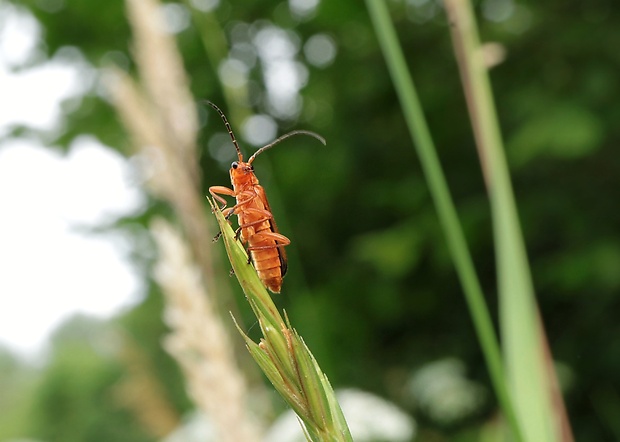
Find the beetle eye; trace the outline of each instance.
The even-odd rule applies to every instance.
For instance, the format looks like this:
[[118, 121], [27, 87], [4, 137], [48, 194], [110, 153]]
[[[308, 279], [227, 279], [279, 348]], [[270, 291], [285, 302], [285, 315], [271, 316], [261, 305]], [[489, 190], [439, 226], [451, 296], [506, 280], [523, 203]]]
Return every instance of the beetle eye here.
[[237, 162], [234, 162], [231, 164], [231, 168], [236, 169], [238, 168], [238, 164]]

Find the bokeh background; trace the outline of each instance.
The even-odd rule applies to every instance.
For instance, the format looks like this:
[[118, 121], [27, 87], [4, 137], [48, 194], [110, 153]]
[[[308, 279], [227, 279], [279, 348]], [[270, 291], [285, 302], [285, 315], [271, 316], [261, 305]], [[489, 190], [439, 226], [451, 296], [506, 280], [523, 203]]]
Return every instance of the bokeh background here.
[[[245, 153], [292, 129], [312, 129], [327, 138], [327, 148], [304, 136], [289, 140], [260, 157], [254, 164], [282, 232], [291, 239], [288, 277], [276, 303], [284, 308], [336, 388], [355, 387], [391, 401], [415, 420], [415, 441], [477, 441], [498, 423], [497, 407], [467, 309], [397, 99], [362, 1], [266, 0], [259, 2], [193, 0], [162, 3], [167, 32], [177, 41], [198, 110], [201, 189], [229, 183], [227, 168], [236, 155], [218, 115], [199, 101], [208, 97], [226, 111]], [[3, 1], [0, 5], [0, 414], [0, 441], [28, 438], [46, 441], [152, 441], [164, 438], [194, 409], [177, 363], [162, 349], [164, 299], [151, 274], [158, 253], [148, 230], [153, 217], [175, 218], [169, 204], [144, 189], [149, 172], [116, 114], [104, 73], [113, 65], [135, 76], [136, 68], [124, 2], [117, 0], [96, 4], [87, 0]], [[612, 441], [620, 439], [620, 347], [617, 343], [620, 307], [620, 157], [616, 152], [620, 137], [620, 11], [611, 0], [530, 2], [510, 0], [475, 1], [483, 38], [497, 59], [491, 75], [539, 302], [576, 440]], [[425, 109], [491, 309], [496, 312], [496, 282], [489, 208], [453, 54], [444, 10], [435, 0], [394, 0], [388, 2]], [[253, 333], [258, 332], [235, 280], [225, 272], [217, 276], [235, 294], [230, 303]], [[285, 406], [274, 397], [267, 420], [273, 419]], [[211, 253], [222, 259], [223, 244], [214, 244]], [[221, 29], [219, 44], [212, 35], [203, 30]], [[205, 238], [216, 234], [205, 225]]]

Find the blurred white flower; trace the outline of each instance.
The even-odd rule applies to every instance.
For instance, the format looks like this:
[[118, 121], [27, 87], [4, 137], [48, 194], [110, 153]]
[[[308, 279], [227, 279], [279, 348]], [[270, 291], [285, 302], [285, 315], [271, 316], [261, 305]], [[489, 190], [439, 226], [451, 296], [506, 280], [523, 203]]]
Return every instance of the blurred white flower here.
[[215, 429], [209, 419], [199, 412], [195, 411], [187, 416], [179, 427], [161, 441], [162, 442], [216, 442], [217, 438], [216, 437]]
[[308, 18], [314, 14], [319, 4], [319, 0], [289, 0], [289, 6], [292, 15], [298, 18]]
[[[357, 442], [370, 442], [374, 441], [393, 442], [407, 442], [413, 440], [416, 430], [416, 425], [413, 419], [395, 405], [375, 395], [354, 389], [346, 389], [335, 392], [349, 426], [353, 439]], [[305, 438], [302, 432], [299, 421], [294, 412], [289, 410], [275, 421], [265, 438], [265, 442], [305, 442]]]
[[427, 364], [413, 374], [408, 386], [408, 391], [421, 411], [434, 421], [443, 425], [449, 425], [468, 417], [479, 411], [486, 401], [488, 396], [485, 387], [465, 378], [465, 366], [460, 360], [449, 358]]
[[315, 66], [323, 68], [331, 64], [335, 58], [337, 50], [336, 49], [336, 44], [333, 38], [326, 34], [315, 34], [308, 39], [304, 46], [304, 53], [308, 61]]

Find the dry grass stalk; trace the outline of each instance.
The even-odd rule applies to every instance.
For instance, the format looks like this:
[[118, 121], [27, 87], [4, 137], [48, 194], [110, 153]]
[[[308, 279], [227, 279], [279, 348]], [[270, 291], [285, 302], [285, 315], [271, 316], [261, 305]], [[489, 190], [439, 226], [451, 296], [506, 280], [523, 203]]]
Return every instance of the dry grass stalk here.
[[152, 227], [160, 252], [160, 258], [155, 271], [156, 279], [163, 289], [167, 299], [166, 320], [172, 331], [165, 341], [165, 347], [180, 363], [188, 383], [190, 394], [197, 405], [216, 423], [219, 430], [218, 440], [234, 442], [259, 440], [259, 430], [244, 406], [248, 401], [248, 389], [244, 379], [237, 370], [232, 343], [205, 291], [198, 268], [193, 263], [187, 246], [176, 231], [166, 221], [158, 220]]
[[165, 25], [161, 11], [161, 4], [154, 0], [127, 0], [128, 18], [132, 24], [134, 35], [134, 55], [141, 74], [143, 86], [159, 113], [159, 121], [169, 144], [173, 143], [176, 150], [182, 153], [185, 168], [192, 171], [192, 177], [198, 180], [198, 172], [195, 159], [196, 155], [195, 139], [198, 128], [198, 120], [195, 110], [195, 103], [187, 86], [189, 82], [185, 73], [182, 60], [173, 40], [165, 30]]
[[132, 136], [148, 170], [146, 174], [147, 184], [156, 195], [168, 201], [175, 211], [188, 238], [193, 254], [201, 269], [209, 293], [217, 298], [218, 308], [224, 312], [232, 308], [230, 290], [227, 285], [216, 285], [215, 274], [221, 274], [222, 264], [213, 258], [211, 240], [216, 229], [212, 220], [205, 211], [205, 199], [200, 189], [200, 175], [197, 168], [199, 163], [196, 152], [197, 124], [196, 105], [190, 93], [182, 62], [171, 36], [165, 32], [160, 15], [160, 5], [154, 0], [127, 0], [129, 17], [133, 27], [136, 41], [134, 48], [140, 75], [141, 83], [137, 83], [120, 69], [109, 69], [107, 79], [114, 103], [123, 122]]
[[220, 314], [234, 308], [229, 286], [220, 282], [214, 275], [224, 273], [223, 265], [214, 258], [211, 239], [216, 229], [205, 208], [205, 198], [200, 189], [196, 142], [198, 126], [195, 103], [190, 92], [182, 61], [171, 36], [165, 31], [159, 2], [155, 0], [127, 0], [128, 16], [134, 31], [134, 54], [138, 67], [140, 82], [135, 81], [120, 69], [110, 69], [107, 79], [114, 103], [147, 168], [147, 185], [153, 193], [167, 201], [174, 210], [188, 243], [183, 243], [171, 227], [159, 227], [157, 233], [165, 263], [159, 266], [159, 278], [167, 300], [165, 316], [174, 331], [165, 345], [183, 368], [191, 395], [199, 407], [207, 413], [221, 433], [220, 441], [257, 441], [257, 432], [246, 411], [247, 393], [242, 373], [234, 358], [234, 343], [229, 338]]

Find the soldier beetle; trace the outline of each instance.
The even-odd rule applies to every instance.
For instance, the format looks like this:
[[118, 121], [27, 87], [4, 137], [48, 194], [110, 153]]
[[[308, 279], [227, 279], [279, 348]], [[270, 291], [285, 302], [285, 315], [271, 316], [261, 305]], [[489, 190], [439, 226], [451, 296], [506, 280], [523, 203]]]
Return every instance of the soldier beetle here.
[[[314, 132], [303, 130], [297, 130], [284, 134], [272, 142], [260, 148], [245, 163], [239, 146], [229, 123], [225, 115], [213, 102], [206, 102], [217, 111], [223, 121], [238, 155], [238, 161], [233, 161], [229, 172], [233, 189], [222, 186], [213, 186], [209, 188], [210, 194], [219, 202], [223, 204], [222, 211], [227, 219], [233, 214], [237, 215], [239, 227], [236, 232], [237, 238], [241, 237], [242, 242], [246, 244], [249, 257], [248, 264], [252, 261], [260, 279], [266, 288], [275, 293], [280, 293], [283, 278], [287, 271], [287, 260], [284, 246], [289, 245], [290, 241], [287, 237], [279, 233], [264, 190], [254, 173], [253, 162], [258, 155], [293, 135], [303, 134], [311, 136], [326, 144], [325, 139]], [[226, 208], [226, 201], [221, 195], [234, 196], [237, 203], [232, 207]]]

